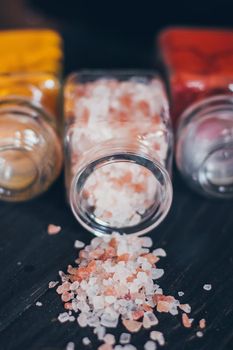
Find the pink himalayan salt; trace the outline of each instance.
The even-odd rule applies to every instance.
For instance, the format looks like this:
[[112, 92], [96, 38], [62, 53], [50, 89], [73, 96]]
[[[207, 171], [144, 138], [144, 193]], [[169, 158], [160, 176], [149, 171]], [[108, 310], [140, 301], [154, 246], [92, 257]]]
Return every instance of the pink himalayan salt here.
[[199, 326], [202, 330], [203, 329], [206, 327], [206, 321], [204, 318], [200, 320], [199, 322]]
[[140, 322], [133, 320], [124, 320], [122, 321], [124, 326], [125, 326], [128, 331], [133, 332], [131, 333], [137, 332], [141, 329], [142, 325], [142, 322]]
[[185, 328], [191, 328], [192, 324], [192, 322], [187, 315], [188, 314], [183, 313], [182, 316], [182, 322]]
[[102, 344], [102, 345], [98, 347], [98, 350], [113, 350], [113, 348], [111, 344], [104, 343], [106, 344]]
[[114, 335], [108, 333], [108, 334], [105, 335], [103, 339], [105, 343], [112, 345], [114, 345], [116, 341]]
[[[143, 82], [138, 80], [120, 81], [113, 79], [101, 79], [76, 86], [76, 93], [72, 94], [72, 99], [68, 113], [72, 118], [72, 136], [71, 141], [72, 156], [71, 177], [78, 171], [80, 166], [79, 159], [94, 146], [109, 140], [117, 140], [120, 133], [121, 139], [126, 140], [129, 145], [137, 139], [144, 145], [155, 152], [157, 159], [165, 164], [168, 151], [167, 131], [162, 114], [167, 114], [168, 109], [167, 100], [163, 85], [160, 80], [155, 78], [151, 81]], [[99, 168], [90, 175], [84, 186], [85, 201], [95, 217], [113, 227], [121, 227], [137, 225], [141, 220], [146, 211], [153, 204], [156, 191], [157, 183], [152, 174], [143, 167], [132, 163], [119, 162], [115, 164], [109, 164]], [[124, 206], [122, 206], [122, 197], [124, 201]]]
[[[95, 332], [100, 340], [104, 339], [105, 328], [101, 326], [112, 327], [116, 327], [120, 316], [124, 326], [131, 332], [136, 332], [140, 330], [142, 326], [147, 329], [157, 324], [158, 320], [152, 311], [155, 307], [159, 312], [169, 312], [173, 315], [178, 313], [177, 309], [180, 304], [173, 296], [166, 296], [158, 285], [153, 283], [152, 270], [157, 268], [152, 257], [157, 257], [149, 252], [151, 250], [142, 248], [142, 240], [137, 237], [115, 234], [109, 236], [101, 238], [94, 238], [91, 243], [79, 252], [78, 265], [77, 267], [68, 266], [68, 274], [60, 273], [62, 284], [57, 288], [57, 292], [63, 300], [71, 299], [63, 305], [70, 312], [59, 315], [59, 322], [73, 321], [71, 311], [76, 313], [80, 312], [77, 319], [80, 326], [85, 327], [88, 325], [95, 328]], [[182, 317], [184, 326], [187, 327], [191, 326], [192, 321], [185, 313]], [[187, 311], [190, 308], [188, 304], [181, 304], [181, 308]], [[149, 239], [147, 244], [150, 245]]]
[[158, 331], [151, 331], [150, 336], [151, 339], [158, 342], [160, 346], [161, 346], [165, 345], [165, 341], [163, 333]]
[[191, 308], [189, 304], [181, 304], [180, 303], [179, 308], [186, 313], [190, 313], [191, 312]]
[[48, 227], [48, 229], [47, 230], [49, 235], [53, 235], [58, 234], [61, 230], [61, 226], [58, 226], [53, 224], [49, 224]]
[[52, 288], [53, 288], [58, 284], [60, 283], [57, 281], [50, 281], [48, 286], [50, 290]]

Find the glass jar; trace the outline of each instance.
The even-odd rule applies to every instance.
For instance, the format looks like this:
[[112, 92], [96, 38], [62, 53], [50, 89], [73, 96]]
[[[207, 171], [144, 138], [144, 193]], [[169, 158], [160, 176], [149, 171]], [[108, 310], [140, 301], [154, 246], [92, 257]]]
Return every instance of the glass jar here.
[[[62, 164], [62, 149], [58, 130], [59, 118], [59, 107], [58, 102], [60, 91], [60, 83], [59, 78], [62, 55], [61, 46], [61, 38], [57, 33], [49, 30], [16, 30], [0, 32], [0, 42], [3, 52], [0, 58], [0, 199], [10, 201], [21, 201], [30, 199], [45, 191], [57, 177], [60, 172]], [[15, 42], [13, 55], [12, 46]], [[20, 41], [23, 45], [17, 45]]]
[[65, 154], [66, 183], [68, 199], [75, 216], [84, 227], [96, 235], [109, 234], [114, 231], [129, 234], [143, 234], [151, 230], [159, 224], [166, 215], [170, 207], [172, 199], [172, 187], [170, 178], [172, 155], [172, 136], [167, 98], [161, 80], [154, 74], [150, 72], [120, 72], [84, 71], [70, 76], [65, 85]]
[[189, 185], [200, 193], [213, 197], [228, 198], [233, 196], [233, 93], [233, 32], [204, 29], [173, 28], [163, 31], [159, 38], [160, 51], [166, 70], [170, 88], [172, 107], [172, 116], [174, 124], [177, 129], [176, 138], [176, 162], [179, 170]]

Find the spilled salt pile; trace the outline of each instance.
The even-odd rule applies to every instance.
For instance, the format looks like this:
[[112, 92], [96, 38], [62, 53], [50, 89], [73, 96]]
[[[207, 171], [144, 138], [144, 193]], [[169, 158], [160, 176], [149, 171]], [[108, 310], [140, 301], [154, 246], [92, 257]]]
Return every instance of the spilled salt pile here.
[[[67, 274], [60, 272], [62, 283], [56, 290], [64, 304], [64, 308], [68, 311], [61, 313], [58, 317], [59, 322], [73, 322], [76, 318], [80, 327], [92, 327], [97, 338], [104, 343], [97, 349], [101, 350], [136, 349], [133, 345], [129, 344], [131, 340], [131, 333], [139, 332], [141, 328], [149, 329], [159, 324], [159, 313], [169, 313], [173, 315], [182, 314], [182, 320], [184, 327], [191, 328], [193, 320], [187, 316], [191, 311], [190, 304], [182, 304], [173, 296], [165, 295], [162, 288], [158, 285], [157, 281], [165, 271], [157, 266], [161, 257], [167, 256], [162, 248], [151, 251], [152, 241], [149, 237], [141, 237], [113, 234], [109, 236], [94, 238], [91, 243], [79, 251], [79, 256], [76, 261], [77, 267], [68, 266]], [[166, 343], [162, 332], [151, 330], [150, 339], [145, 339], [145, 350], [153, 349]], [[117, 344], [115, 337], [111, 333], [106, 334], [106, 328], [116, 328], [120, 321], [128, 331], [121, 334], [119, 341], [121, 345]], [[90, 339], [84, 338], [82, 343], [90, 345]], [[204, 328], [206, 322], [201, 319], [200, 328]]]

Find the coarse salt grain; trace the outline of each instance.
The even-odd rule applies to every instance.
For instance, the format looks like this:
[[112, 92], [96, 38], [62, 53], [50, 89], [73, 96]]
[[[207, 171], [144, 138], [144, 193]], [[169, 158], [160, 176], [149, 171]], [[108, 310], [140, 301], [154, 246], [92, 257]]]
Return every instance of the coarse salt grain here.
[[90, 339], [88, 337], [84, 337], [82, 340], [82, 343], [86, 346], [90, 345], [91, 343]]
[[182, 322], [185, 328], [191, 328], [192, 324], [192, 322], [193, 320], [188, 318], [187, 314], [183, 313], [182, 316]]
[[105, 335], [103, 339], [105, 343], [112, 345], [114, 345], [116, 341], [114, 335], [108, 333], [108, 334]]
[[60, 283], [57, 281], [50, 281], [48, 286], [50, 290], [52, 288], [53, 288], [58, 284]]
[[[150, 253], [149, 249], [143, 248], [143, 242], [141, 238], [113, 233], [109, 237], [94, 238], [90, 245], [83, 248], [79, 253], [78, 267], [68, 266], [68, 273], [59, 272], [63, 283], [57, 287], [57, 292], [65, 303], [64, 307], [70, 311], [59, 314], [58, 319], [61, 323], [69, 321], [73, 322], [75, 318], [72, 313], [78, 313], [77, 318], [78, 324], [82, 327], [90, 326], [94, 328], [94, 332], [99, 340], [106, 342], [99, 347], [100, 350], [111, 350], [116, 338], [111, 333], [105, 334], [105, 328], [116, 328], [120, 319], [127, 330], [131, 333], [137, 332], [143, 327], [147, 329], [158, 324], [158, 320], [154, 312], [168, 312], [173, 315], [178, 314], [178, 308], [185, 312], [181, 315], [184, 327], [190, 328], [193, 320], [186, 315], [191, 311], [189, 304], [182, 304], [172, 296], [165, 296], [161, 287], [153, 282], [153, 277], [161, 276], [165, 270], [156, 267], [157, 260], [155, 255]], [[157, 331], [151, 331], [148, 350], [156, 345], [155, 340], [160, 345], [164, 345], [165, 341], [162, 333]], [[120, 338], [121, 345], [116, 345], [114, 349], [132, 350], [134, 346], [130, 344], [130, 333], [123, 333]], [[149, 239], [146, 244], [150, 245]]]
[[75, 240], [74, 245], [74, 246], [76, 249], [80, 249], [84, 247], [85, 245], [85, 243], [81, 241], [77, 240]]
[[153, 253], [155, 256], [160, 257], [166, 257], [167, 254], [166, 253], [164, 249], [162, 248], [158, 248], [154, 250]]
[[201, 338], [202, 336], [203, 338], [204, 333], [201, 331], [197, 331], [196, 333], [197, 337]]
[[210, 284], [204, 284], [203, 289], [207, 291], [210, 291], [212, 289], [212, 285]]
[[43, 304], [41, 302], [37, 301], [36, 304], [36, 306], [41, 307]]
[[156, 343], [150, 340], [146, 342], [144, 346], [144, 349], [147, 350], [156, 350], [157, 346], [156, 348]]
[[200, 320], [199, 322], [199, 326], [202, 330], [203, 329], [206, 327], [206, 321], [204, 318]]
[[58, 318], [59, 322], [63, 323], [68, 321], [70, 316], [68, 316], [70, 315], [66, 312], [59, 314]]
[[66, 346], [66, 350], [75, 350], [75, 344], [73, 342], [69, 342]]
[[127, 333], [122, 333], [120, 336], [119, 342], [122, 344], [126, 344], [130, 343], [131, 339], [131, 334]]
[[183, 311], [186, 313], [190, 313], [191, 311], [191, 306], [188, 304], [179, 304], [178, 307]]
[[105, 343], [106, 344], [102, 344], [102, 345], [98, 347], [98, 350], [113, 350], [113, 349], [112, 345]]
[[151, 331], [150, 334], [150, 338], [153, 340], [158, 342], [160, 346], [161, 346], [165, 345], [165, 341], [163, 333], [158, 331]]
[[54, 235], [58, 234], [61, 230], [61, 226], [58, 226], [53, 224], [49, 224], [48, 227], [47, 231], [49, 235]]
[[180, 297], [184, 296], [184, 292], [183, 291], [179, 291], [178, 293], [178, 297], [179, 295]]

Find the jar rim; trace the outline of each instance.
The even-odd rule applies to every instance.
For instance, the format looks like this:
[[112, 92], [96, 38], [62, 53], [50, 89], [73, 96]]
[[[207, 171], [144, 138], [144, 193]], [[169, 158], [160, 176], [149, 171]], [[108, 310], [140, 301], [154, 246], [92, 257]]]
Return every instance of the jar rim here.
[[[123, 152], [116, 152], [107, 153], [103, 156], [97, 157], [81, 168], [73, 178], [70, 188], [70, 192], [69, 192], [71, 208], [74, 215], [81, 225], [90, 232], [98, 236], [107, 235], [113, 232], [135, 235], [142, 235], [150, 231], [160, 224], [166, 216], [170, 208], [172, 201], [172, 194], [173, 192], [170, 177], [166, 169], [157, 161], [143, 154], [136, 153], [131, 151]], [[145, 219], [141, 221], [136, 225], [123, 227], [114, 227], [104, 224], [82, 207], [82, 190], [86, 181], [93, 172], [100, 167], [108, 165], [115, 162], [127, 162], [136, 164], [144, 167], [150, 171], [158, 182], [160, 191], [159, 194], [160, 201], [154, 205], [152, 209]]]

